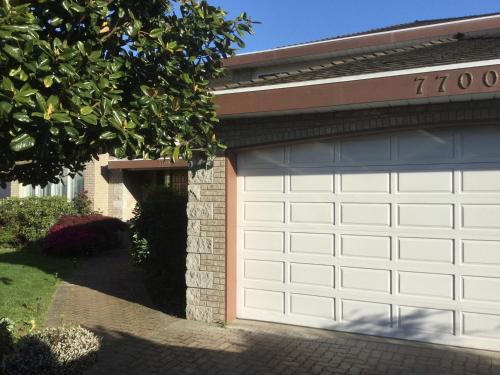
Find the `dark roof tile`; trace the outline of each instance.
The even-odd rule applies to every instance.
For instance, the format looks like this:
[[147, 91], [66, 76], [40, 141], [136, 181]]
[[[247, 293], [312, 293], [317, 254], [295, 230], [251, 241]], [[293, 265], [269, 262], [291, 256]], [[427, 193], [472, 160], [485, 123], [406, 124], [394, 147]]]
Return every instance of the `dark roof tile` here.
[[[392, 49], [382, 52], [347, 57], [333, 61], [329, 65], [317, 66], [299, 70], [266, 75], [265, 79], [260, 78], [249, 82], [241, 82], [237, 87], [253, 87], [332, 78], [414, 68], [447, 64], [469, 62], [500, 58], [500, 36], [492, 36], [488, 37], [448, 38], [436, 40], [432, 43], [427, 42], [412, 46], [403, 48]], [[235, 87], [234, 85], [228, 85], [214, 89], [221, 90]]]

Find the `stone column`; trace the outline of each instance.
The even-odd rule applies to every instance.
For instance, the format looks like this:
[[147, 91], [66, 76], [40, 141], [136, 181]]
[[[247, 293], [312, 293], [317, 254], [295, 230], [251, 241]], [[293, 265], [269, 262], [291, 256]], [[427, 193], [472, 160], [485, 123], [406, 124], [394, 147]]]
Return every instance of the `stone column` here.
[[189, 197], [187, 210], [188, 222], [188, 229], [186, 273], [187, 297], [186, 315], [188, 319], [216, 323], [222, 323], [225, 319], [225, 158], [217, 157], [211, 168], [200, 167], [192, 169], [189, 173], [188, 189]]

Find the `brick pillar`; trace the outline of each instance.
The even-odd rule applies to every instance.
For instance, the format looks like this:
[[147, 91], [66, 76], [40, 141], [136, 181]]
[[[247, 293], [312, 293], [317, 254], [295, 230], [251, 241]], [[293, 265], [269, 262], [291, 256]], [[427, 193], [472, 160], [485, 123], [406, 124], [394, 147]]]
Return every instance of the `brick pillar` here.
[[217, 323], [225, 322], [225, 157], [217, 157], [212, 168], [199, 168], [189, 171], [188, 191], [189, 197], [187, 210], [188, 222], [188, 228], [186, 276], [187, 293], [186, 300], [186, 315], [188, 319]]

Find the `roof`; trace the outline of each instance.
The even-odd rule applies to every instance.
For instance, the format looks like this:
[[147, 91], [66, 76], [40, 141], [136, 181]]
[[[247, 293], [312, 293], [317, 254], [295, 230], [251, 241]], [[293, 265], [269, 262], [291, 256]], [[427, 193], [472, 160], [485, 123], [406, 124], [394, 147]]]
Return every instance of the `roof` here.
[[239, 54], [224, 61], [224, 66], [229, 69], [246, 69], [285, 64], [293, 62], [305, 62], [319, 59], [323, 60], [344, 54], [364, 53], [402, 46], [406, 46], [420, 42], [451, 37], [458, 33], [468, 34], [500, 29], [500, 13], [491, 13], [482, 15], [419, 21], [376, 29], [353, 34], [324, 39], [316, 41], [248, 53]]
[[[458, 21], [474, 19], [498, 15], [500, 15], [500, 12], [494, 12], [485, 14], [454, 17], [438, 19], [421, 20], [417, 20], [410, 22], [394, 25], [367, 30], [365, 31], [348, 34], [346, 34], [305, 42], [281, 46], [276, 48], [285, 48], [299, 46], [305, 44], [324, 42], [343, 38], [359, 36], [366, 35], [383, 32], [394, 31], [417, 27], [426, 26], [444, 23]], [[258, 53], [259, 51], [254, 52]]]
[[379, 52], [346, 56], [332, 61], [328, 64], [309, 68], [270, 75], [250, 81], [228, 84], [214, 89], [218, 91], [228, 89], [267, 86], [296, 82], [309, 81], [366, 74], [435, 66], [500, 58], [500, 35], [467, 37], [458, 34], [456, 37], [450, 38], [437, 39], [429, 42], [419, 43], [408, 47], [392, 49]]

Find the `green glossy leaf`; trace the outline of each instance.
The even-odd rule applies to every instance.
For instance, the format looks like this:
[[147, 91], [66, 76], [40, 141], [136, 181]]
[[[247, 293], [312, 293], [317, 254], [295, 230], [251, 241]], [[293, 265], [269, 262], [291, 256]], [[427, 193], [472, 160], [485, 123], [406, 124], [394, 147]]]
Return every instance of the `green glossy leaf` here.
[[40, 93], [36, 93], [35, 96], [36, 101], [39, 109], [43, 112], [47, 111], [47, 104], [45, 99]]
[[4, 52], [14, 59], [19, 62], [22, 62], [23, 60], [22, 50], [20, 48], [11, 46], [12, 45], [6, 44], [3, 48]]
[[93, 111], [92, 107], [88, 106], [83, 106], [85, 107], [80, 108], [80, 114], [84, 116], [87, 115], [91, 114]]
[[96, 115], [94, 114], [90, 114], [86, 115], [82, 115], [81, 118], [81, 119], [87, 123], [91, 124], [92, 125], [97, 125], [98, 121], [98, 119]]
[[27, 133], [23, 133], [11, 140], [10, 145], [11, 150], [18, 152], [27, 150], [35, 146], [35, 139]]
[[4, 76], [3, 75], [2, 84], [2, 88], [7, 91], [14, 92], [15, 88], [14, 84], [13, 83], [8, 77]]
[[70, 9], [78, 13], [82, 13], [85, 12], [85, 8], [75, 3], [73, 3], [70, 5]]
[[54, 110], [58, 107], [59, 103], [59, 98], [57, 96], [53, 95], [52, 95], [48, 98], [47, 103], [47, 105], [52, 107]]
[[13, 106], [9, 103], [4, 101], [1, 101], [0, 104], [0, 117], [7, 117], [10, 113], [11, 111]]
[[74, 127], [66, 126], [65, 125], [64, 129], [66, 133], [69, 137], [75, 139], [73, 138], [78, 138], [79, 134], [77, 130]]
[[51, 115], [51, 119], [54, 121], [62, 123], [71, 123], [72, 121], [71, 117], [66, 113], [62, 112], [56, 112]]
[[150, 36], [154, 38], [158, 38], [161, 37], [164, 32], [164, 29], [160, 28], [155, 28], [150, 31]]
[[31, 118], [25, 113], [19, 112], [17, 112], [13, 114], [13, 118], [18, 121], [21, 122], [30, 122], [31, 120]]
[[11, 69], [9, 73], [9, 76], [14, 77], [16, 77], [20, 80], [24, 82], [27, 81], [28, 77], [28, 76], [24, 71], [20, 65], [17, 69]]
[[116, 133], [115, 133], [108, 131], [103, 133], [102, 133], [99, 138], [102, 140], [112, 140], [116, 138], [117, 137]]
[[34, 89], [28, 86], [29, 87], [24, 87], [19, 91], [19, 95], [26, 97], [28, 97], [36, 94], [39, 91], [36, 89]]

